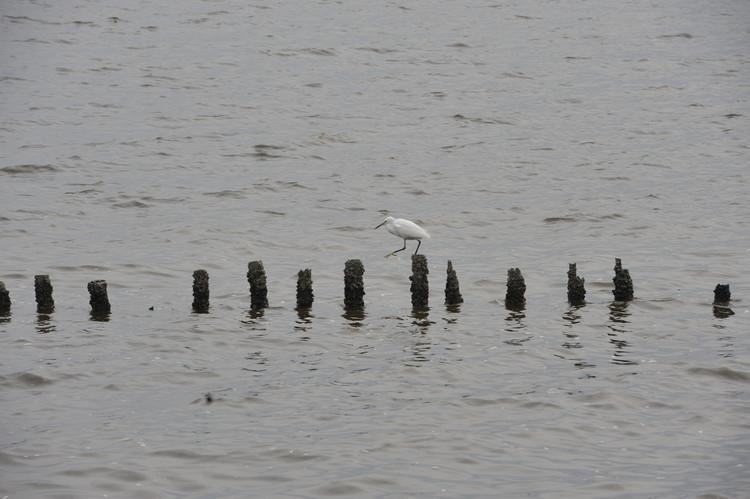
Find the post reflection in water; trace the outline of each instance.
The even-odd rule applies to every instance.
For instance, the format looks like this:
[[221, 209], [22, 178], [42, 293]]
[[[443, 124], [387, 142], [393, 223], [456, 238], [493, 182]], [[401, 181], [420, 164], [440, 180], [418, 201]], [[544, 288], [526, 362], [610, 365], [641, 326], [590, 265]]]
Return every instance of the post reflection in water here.
[[349, 326], [354, 327], [361, 327], [366, 316], [365, 310], [345, 309], [345, 313], [341, 316], [348, 322]]
[[432, 346], [428, 336], [420, 336], [418, 340], [414, 344], [410, 346], [410, 359], [405, 362], [405, 366], [416, 367], [429, 360], [427, 355], [429, 352]]
[[[301, 333], [306, 333], [308, 329], [310, 329], [312, 323], [311, 319], [315, 317], [310, 313], [310, 309], [304, 308], [296, 308], [298, 318], [295, 322], [294, 330]], [[302, 334], [304, 335], [299, 337], [301, 341], [310, 341], [310, 336]]]
[[621, 365], [637, 365], [638, 362], [626, 359], [625, 355], [629, 353], [628, 349], [630, 345], [628, 341], [622, 337], [624, 334], [633, 332], [625, 327], [629, 322], [628, 318], [631, 314], [628, 310], [628, 302], [618, 301], [614, 301], [609, 305], [610, 311], [610, 322], [608, 326], [610, 330], [608, 334], [610, 341], [615, 347], [612, 357], [611, 363]]
[[263, 320], [265, 309], [261, 308], [262, 309], [252, 309], [247, 312], [247, 316], [240, 321], [242, 325], [246, 326], [248, 330], [253, 332], [253, 334], [266, 334], [268, 322]]
[[459, 314], [461, 311], [461, 305], [460, 303], [458, 304], [446, 304], [446, 311], [452, 314]]
[[417, 367], [422, 363], [429, 361], [428, 354], [432, 347], [432, 343], [427, 333], [430, 325], [435, 323], [429, 320], [429, 308], [425, 308], [420, 310], [413, 310], [411, 316], [413, 327], [409, 330], [417, 335], [413, 336], [414, 342], [406, 348], [405, 346], [405, 351], [409, 351], [410, 357], [405, 363], [406, 366]]
[[[573, 332], [573, 327], [581, 322], [581, 315], [578, 311], [587, 305], [584, 304], [571, 306], [563, 315], [563, 319], [568, 322], [564, 325], [569, 329], [563, 332], [565, 338], [561, 346], [568, 350], [575, 350], [583, 348], [579, 335]], [[596, 365], [589, 362], [580, 357], [572, 357], [569, 359], [574, 361], [574, 366], [579, 369], [590, 368], [596, 367]], [[587, 375], [587, 377], [596, 377], [592, 375]]]
[[51, 322], [51, 316], [48, 314], [38, 314], [36, 324], [36, 329], [39, 334], [45, 334], [53, 332], [56, 330], [56, 325]]
[[412, 324], [416, 327], [415, 332], [426, 333], [430, 325], [434, 323], [428, 319], [429, 315], [429, 308], [424, 309], [412, 311], [411, 317], [413, 318]]
[[568, 322], [564, 325], [569, 329], [563, 333], [566, 339], [562, 344], [563, 347], [567, 349], [577, 349], [583, 346], [579, 340], [579, 335], [575, 333], [571, 330], [575, 325], [581, 322], [581, 315], [577, 312], [583, 306], [573, 306], [563, 315], [563, 319]]
[[[509, 323], [504, 330], [512, 333], [521, 333], [527, 326], [524, 321], [526, 317], [524, 311], [525, 307], [522, 306], [515, 309], [508, 308], [509, 313], [505, 320]], [[504, 343], [512, 345], [519, 346], [528, 341], [533, 337], [525, 333], [525, 335], [504, 340]]]
[[90, 320], [96, 322], [109, 322], [110, 318], [110, 313], [108, 312], [104, 312], [91, 310], [90, 313]]

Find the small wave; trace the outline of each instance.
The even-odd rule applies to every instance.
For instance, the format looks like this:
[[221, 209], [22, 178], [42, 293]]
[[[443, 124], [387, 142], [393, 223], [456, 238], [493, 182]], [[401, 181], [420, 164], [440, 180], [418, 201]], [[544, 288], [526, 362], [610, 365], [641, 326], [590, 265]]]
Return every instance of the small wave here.
[[294, 56], [300, 54], [312, 55], [321, 56], [337, 56], [336, 51], [332, 49], [305, 48], [303, 49], [283, 49], [283, 50], [274, 52], [270, 51], [266, 51], [262, 52], [266, 55], [277, 56]]
[[473, 142], [453, 145], [441, 146], [441, 150], [448, 152], [453, 152], [454, 150], [458, 150], [470, 147], [482, 146], [486, 142], [481, 141], [477, 142]]
[[316, 55], [329, 56], [335, 56], [337, 52], [333, 49], [324, 49], [309, 48], [300, 50], [301, 53]]
[[467, 117], [461, 114], [457, 114], [452, 117], [459, 121], [466, 121], [474, 123], [485, 124], [513, 125], [513, 123], [504, 120], [492, 118], [472, 117]]
[[253, 184], [253, 188], [260, 190], [272, 192], [277, 192], [289, 189], [312, 189], [300, 183], [295, 181], [273, 181], [266, 179], [259, 183]]
[[367, 51], [374, 52], [380, 54], [387, 54], [397, 52], [399, 52], [399, 50], [395, 49], [376, 47], [360, 47], [355, 50]]
[[288, 149], [288, 147], [284, 146], [265, 144], [258, 144], [253, 147], [255, 152], [228, 153], [221, 156], [225, 157], [252, 157], [260, 159], [271, 159], [285, 157], [277, 153]]
[[247, 195], [243, 191], [233, 190], [222, 190], [224, 191], [207, 192], [202, 195], [220, 198], [247, 199]]
[[575, 222], [577, 218], [571, 217], [548, 217], [543, 220], [543, 222], [550, 224], [554, 224], [562, 222]]
[[519, 72], [512, 73], [510, 72], [505, 72], [500, 76], [503, 78], [512, 78], [529, 79], [533, 79], [533, 78], [529, 76]]
[[100, 194], [102, 191], [95, 189], [83, 189], [85, 190], [77, 191], [66, 191], [65, 194], [68, 195], [77, 195], [82, 194], [86, 195], [91, 194]]
[[53, 172], [59, 170], [55, 166], [47, 164], [43, 165], [31, 164], [24, 164], [20, 165], [14, 165], [1, 168], [0, 169], [3, 173], [14, 174], [29, 174], [47, 172]]
[[662, 35], [658, 38], [665, 39], [679, 38], [688, 39], [692, 39], [693, 37], [691, 34], [687, 33], [680, 33], [678, 34]]
[[11, 388], [19, 388], [36, 387], [53, 384], [53, 381], [38, 375], [31, 373], [14, 373], [6, 375], [0, 376], [0, 386]]
[[327, 230], [329, 230], [343, 232], [358, 232], [362, 230], [362, 228], [360, 227], [348, 226], [349, 225], [345, 226], [341, 226], [333, 227]]
[[130, 201], [121, 202], [112, 204], [113, 207], [120, 208], [147, 208], [151, 206], [138, 200], [132, 200]]
[[736, 381], [746, 383], [750, 382], [750, 374], [727, 368], [715, 368], [717, 369], [696, 367], [688, 369], [689, 374], [704, 376], [708, 376], [731, 381]]
[[99, 272], [107, 272], [113, 270], [109, 267], [104, 266], [88, 265], [78, 265], [76, 266], [51, 266], [50, 269], [55, 270], [66, 272], [86, 272], [90, 271]]
[[64, 23], [58, 22], [52, 22], [39, 19], [32, 18], [27, 16], [15, 16], [5, 15], [4, 18], [13, 23], [33, 22], [48, 25], [61, 25]]
[[113, 197], [109, 197], [101, 200], [101, 203], [109, 204], [113, 207], [118, 208], [149, 208], [155, 204], [177, 204], [183, 202], [184, 198], [175, 197], [173, 198], [159, 198], [151, 196], [135, 197], [124, 195]]

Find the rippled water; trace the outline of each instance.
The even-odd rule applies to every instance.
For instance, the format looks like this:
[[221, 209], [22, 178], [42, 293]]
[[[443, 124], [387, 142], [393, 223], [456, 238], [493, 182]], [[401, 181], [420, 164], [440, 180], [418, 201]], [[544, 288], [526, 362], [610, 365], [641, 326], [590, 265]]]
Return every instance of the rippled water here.
[[[0, 396], [4, 409], [0, 455], [0, 495], [11, 497], [317, 497], [344, 496], [382, 497], [742, 497], [750, 487], [750, 402], [748, 180], [750, 10], [745, 1], [515, 2], [258, 2], [10, 2], [0, 5], [0, 157], [0, 275], [13, 301], [10, 314], [0, 317]], [[376, 226], [388, 215], [414, 219], [433, 234], [421, 247], [430, 264], [430, 310], [411, 311], [408, 251], [382, 259], [403, 243]], [[365, 265], [366, 309], [361, 315], [343, 311], [343, 263], [355, 257]], [[263, 259], [268, 278], [270, 308], [250, 311], [246, 263]], [[191, 314], [192, 271], [200, 267], [210, 272], [211, 313]], [[520, 267], [527, 284], [525, 309], [509, 310], [504, 303], [507, 268]], [[620, 257], [634, 280], [635, 301], [612, 302], [613, 259]], [[105, 278], [113, 311], [106, 319], [90, 316], [86, 283]], [[33, 282], [37, 274], [50, 274], [57, 306], [52, 314], [36, 314]], [[296, 274], [311, 267], [316, 301], [310, 311], [295, 311]], [[587, 304], [576, 308], [565, 303], [568, 262], [586, 279]], [[456, 268], [465, 302], [456, 309], [443, 306], [446, 261]], [[729, 282], [734, 297], [727, 310], [712, 307], [714, 285]]]

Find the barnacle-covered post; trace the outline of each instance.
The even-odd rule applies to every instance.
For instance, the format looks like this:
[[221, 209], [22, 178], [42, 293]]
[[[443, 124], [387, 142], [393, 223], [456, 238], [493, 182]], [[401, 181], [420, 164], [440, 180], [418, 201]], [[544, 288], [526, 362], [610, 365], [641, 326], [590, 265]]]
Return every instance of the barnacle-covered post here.
[[718, 284], [714, 290], [714, 301], [713, 306], [714, 316], [718, 318], [726, 318], [735, 314], [730, 307], [731, 293], [729, 288], [729, 284]]
[[621, 259], [617, 258], [614, 260], [616, 261], [614, 269], [615, 273], [613, 280], [615, 287], [613, 291], [615, 301], [628, 301], [633, 300], [634, 296], [633, 291], [633, 283], [628, 269], [622, 269]]
[[729, 284], [717, 284], [714, 290], [714, 304], [725, 305], [729, 303], [731, 299], [731, 294]]
[[447, 267], [447, 274], [445, 292], [445, 304], [449, 306], [454, 305], [458, 305], [464, 301], [459, 289], [459, 282], [455, 271], [453, 268], [451, 260], [448, 260]]
[[568, 294], [568, 302], [573, 306], [585, 304], [585, 297], [586, 291], [584, 286], [585, 278], [577, 276], [577, 263], [569, 263], [567, 290]]
[[208, 313], [210, 305], [209, 302], [209, 277], [208, 272], [204, 269], [199, 269], [194, 271], [193, 276], [193, 299], [192, 308], [195, 313]]
[[314, 299], [312, 284], [311, 269], [308, 269], [298, 271], [297, 289], [296, 293], [297, 301], [297, 309], [307, 309], [312, 307]]
[[360, 259], [352, 259], [345, 262], [344, 277], [344, 306], [347, 311], [360, 311], [364, 309], [364, 300], [363, 298], [365, 294], [363, 281], [364, 267]]
[[0, 281], [0, 315], [6, 315], [10, 312], [11, 304], [10, 296], [8, 291], [5, 286], [4, 282]]
[[53, 290], [49, 275], [35, 275], [35, 292], [37, 307], [37, 312], [40, 313], [45, 314], [53, 312], [55, 304], [52, 296]]
[[250, 285], [251, 299], [251, 309], [259, 309], [268, 307], [266, 280], [266, 276], [262, 261], [253, 261], [248, 263], [248, 267], [247, 278]]
[[427, 276], [429, 272], [427, 264], [427, 260], [425, 255], [418, 255], [416, 254], [411, 256], [412, 262], [412, 276], [410, 276], [411, 284], [410, 288], [412, 297], [411, 299], [414, 310], [423, 310], [428, 307], [429, 295], [429, 286]]
[[107, 285], [106, 281], [102, 280], [95, 280], [88, 283], [87, 287], [90, 295], [90, 304], [92, 308], [92, 313], [97, 314], [109, 314], [111, 310], [111, 306], [109, 300], [108, 300]]
[[526, 289], [525, 281], [519, 268], [510, 268], [508, 271], [506, 298], [505, 296], [506, 307], [513, 308], [522, 307], [525, 303], [525, 297], [524, 297]]

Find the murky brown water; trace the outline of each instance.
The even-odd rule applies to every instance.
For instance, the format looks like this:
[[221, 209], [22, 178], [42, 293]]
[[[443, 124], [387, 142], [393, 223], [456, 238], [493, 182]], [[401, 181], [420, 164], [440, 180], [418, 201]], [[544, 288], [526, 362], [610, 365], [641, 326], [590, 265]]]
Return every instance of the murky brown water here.
[[[0, 132], [0, 276], [13, 300], [10, 316], [0, 317], [0, 397], [4, 411], [0, 456], [0, 495], [10, 497], [315, 497], [348, 496], [377, 497], [742, 497], [750, 487], [750, 345], [748, 204], [750, 13], [744, 2], [515, 3], [453, 2], [246, 3], [196, 0], [166, 4], [146, 0], [123, 6], [112, 2], [14, 2], [0, 7], [0, 91], [3, 111]], [[418, 220], [433, 236], [420, 247], [430, 265], [430, 310], [411, 311], [408, 251], [383, 260], [403, 243], [377, 226], [388, 215]], [[360, 316], [342, 310], [344, 262], [357, 257], [365, 263], [366, 309]], [[250, 312], [246, 263], [261, 258], [267, 271], [270, 308]], [[506, 271], [520, 267], [527, 283], [526, 308], [517, 312], [504, 307]], [[90, 317], [86, 283], [105, 278], [113, 311], [105, 322]], [[211, 313], [191, 314], [192, 271], [203, 267], [210, 275]], [[614, 258], [621, 258], [635, 284], [635, 301], [615, 304], [611, 293]], [[308, 314], [295, 311], [296, 271], [311, 267], [316, 301]], [[57, 308], [51, 315], [36, 314], [33, 285], [36, 274], [50, 274]], [[565, 289], [569, 261], [586, 280], [587, 305], [569, 307]], [[465, 303], [447, 310], [442, 298], [447, 260], [453, 261]], [[731, 284], [731, 314], [716, 313], [711, 303], [716, 283]]]

